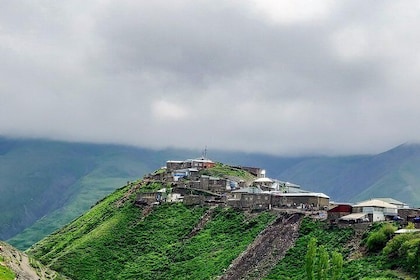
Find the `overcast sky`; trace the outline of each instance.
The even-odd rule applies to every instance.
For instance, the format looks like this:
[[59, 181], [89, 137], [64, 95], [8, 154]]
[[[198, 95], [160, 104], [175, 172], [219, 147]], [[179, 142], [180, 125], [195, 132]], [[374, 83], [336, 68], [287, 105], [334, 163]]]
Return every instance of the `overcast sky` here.
[[312, 1], [245, 0], [229, 1], [216, 0], [132, 1], [126, 0], [23, 1], [1, 1], [0, 18], [0, 135], [126, 144], [155, 148], [176, 147], [200, 149], [220, 149], [270, 153], [281, 155], [378, 153], [404, 142], [420, 142], [420, 3], [415, 1]]

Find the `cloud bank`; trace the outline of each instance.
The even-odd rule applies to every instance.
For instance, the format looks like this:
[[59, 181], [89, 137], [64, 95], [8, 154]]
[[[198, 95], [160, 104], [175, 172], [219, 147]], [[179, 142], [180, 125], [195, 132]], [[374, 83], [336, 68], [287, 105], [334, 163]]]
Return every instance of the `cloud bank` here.
[[170, 147], [224, 149], [287, 155], [304, 154], [343, 154], [379, 152], [406, 141], [420, 141], [420, 131], [415, 128], [420, 114], [420, 86], [417, 76], [420, 71], [420, 42], [416, 30], [420, 23], [420, 5], [407, 1], [279, 1], [266, 0], [244, 1], [187, 1], [82, 1], [60, 2], [50, 0], [40, 2], [8, 1], [0, 11], [0, 135], [125, 144], [156, 148]]

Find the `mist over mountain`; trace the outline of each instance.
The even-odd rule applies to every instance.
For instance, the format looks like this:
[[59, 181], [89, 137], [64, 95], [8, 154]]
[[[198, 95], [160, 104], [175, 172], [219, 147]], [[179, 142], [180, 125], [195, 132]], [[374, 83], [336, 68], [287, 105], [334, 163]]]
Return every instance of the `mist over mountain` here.
[[[156, 150], [116, 145], [77, 143], [44, 140], [14, 139], [2, 137], [0, 141], [0, 232], [0, 239], [7, 240], [19, 248], [26, 248], [50, 233], [66, 224], [83, 213], [99, 200], [129, 181], [136, 180], [164, 165], [166, 160], [194, 158], [202, 155], [202, 151], [177, 149]], [[329, 157], [325, 156], [285, 157], [262, 154], [208, 150], [207, 156], [213, 160], [233, 165], [254, 166], [266, 169], [269, 177], [300, 184], [303, 189], [324, 193], [330, 196], [331, 200], [355, 202], [372, 197], [392, 197], [414, 206], [420, 206], [420, 144], [404, 144], [388, 151], [375, 155], [361, 155]]]

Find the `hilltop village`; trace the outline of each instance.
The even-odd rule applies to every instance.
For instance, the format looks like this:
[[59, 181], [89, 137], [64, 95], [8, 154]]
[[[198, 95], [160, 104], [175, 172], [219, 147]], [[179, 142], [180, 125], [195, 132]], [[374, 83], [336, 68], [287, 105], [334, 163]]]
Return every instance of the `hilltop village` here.
[[155, 172], [145, 176], [135, 201], [135, 205], [157, 205], [162, 203], [181, 202], [187, 205], [215, 205], [228, 206], [244, 210], [254, 211], [259, 210], [278, 210], [292, 212], [299, 212], [322, 219], [327, 219], [334, 225], [364, 225], [379, 221], [392, 220], [404, 224], [411, 222], [415, 223], [416, 228], [420, 228], [420, 209], [411, 208], [406, 204], [391, 198], [376, 198], [354, 204], [348, 203], [338, 203], [331, 201], [329, 196], [323, 193], [312, 192], [302, 189], [299, 185], [274, 179], [267, 177], [264, 169], [256, 167], [234, 166], [217, 163], [205, 157], [178, 161], [172, 160], [167, 161], [165, 166]]

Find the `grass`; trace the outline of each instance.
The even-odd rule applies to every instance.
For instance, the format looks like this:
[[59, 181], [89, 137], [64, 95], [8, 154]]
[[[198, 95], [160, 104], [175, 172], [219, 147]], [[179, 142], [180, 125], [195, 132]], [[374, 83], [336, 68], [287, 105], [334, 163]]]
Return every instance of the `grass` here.
[[206, 169], [201, 170], [199, 174], [220, 177], [234, 177], [242, 179], [246, 181], [253, 181], [256, 177], [246, 171], [242, 170], [238, 168], [232, 167], [228, 165], [225, 165], [221, 163], [217, 163], [214, 167]]
[[2, 264], [3, 261], [4, 263], [4, 257], [0, 255], [0, 280], [14, 280], [16, 276], [14, 272], [7, 267]]
[[0, 280], [14, 280], [16, 276], [14, 272], [7, 267], [4, 266], [0, 264]]
[[29, 250], [30, 254], [55, 270], [74, 279], [210, 279], [222, 274], [229, 265], [267, 225], [275, 216], [265, 212], [250, 216], [240, 211], [229, 208], [218, 208], [211, 210], [211, 218], [197, 234], [189, 236], [192, 230], [198, 223], [205, 212], [210, 210], [206, 207], [188, 207], [180, 203], [156, 206], [149, 215], [143, 216], [141, 210], [128, 201], [119, 208], [116, 203], [130, 187], [126, 187], [117, 191], [99, 203], [88, 212], [64, 228], [45, 239]]

